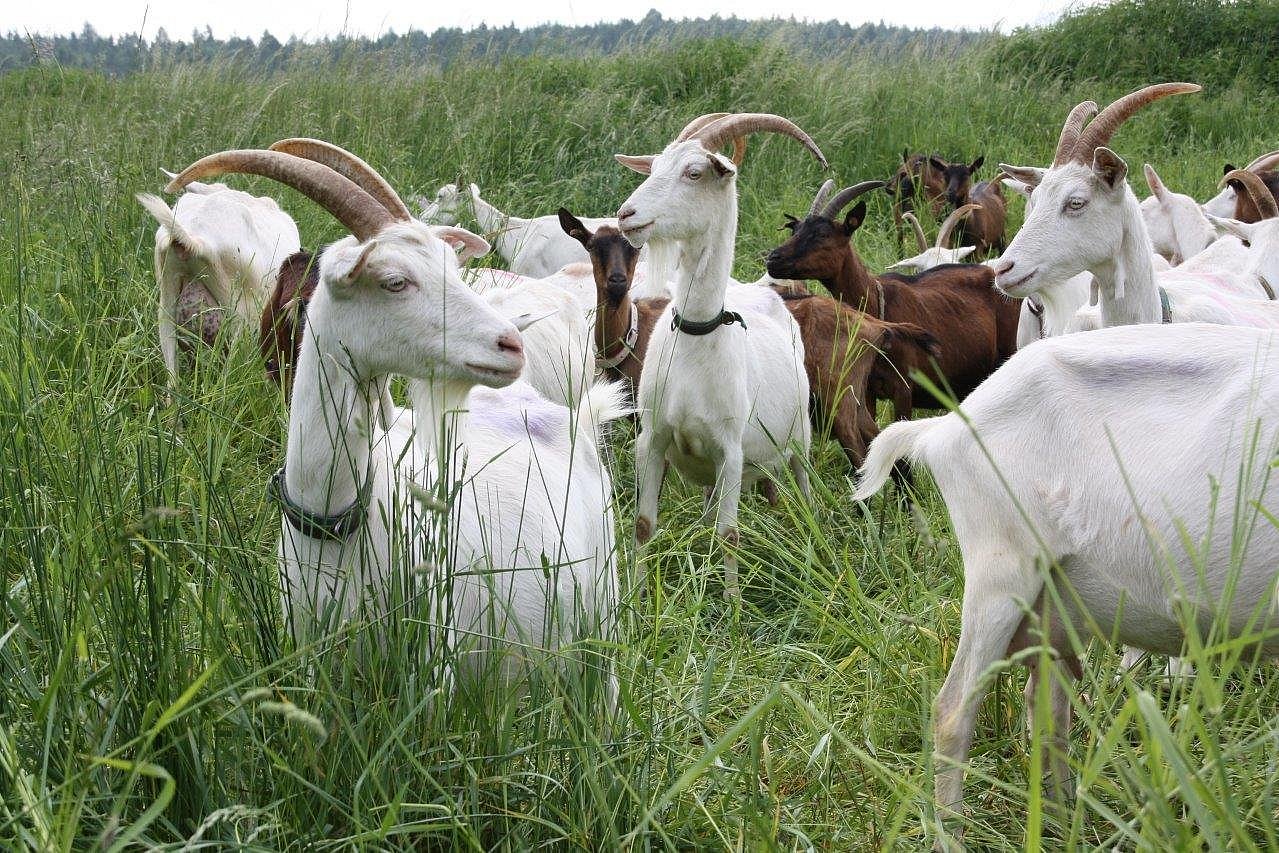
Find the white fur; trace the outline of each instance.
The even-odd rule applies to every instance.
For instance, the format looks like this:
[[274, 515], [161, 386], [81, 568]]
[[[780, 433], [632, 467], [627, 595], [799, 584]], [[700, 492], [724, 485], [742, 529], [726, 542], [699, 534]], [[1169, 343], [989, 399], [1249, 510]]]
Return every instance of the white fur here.
[[176, 308], [184, 283], [201, 283], [215, 303], [250, 328], [255, 328], [283, 260], [300, 248], [299, 232], [292, 218], [280, 208], [273, 198], [257, 197], [219, 184], [191, 184], [171, 208], [156, 195], [140, 194], [136, 198], [159, 225], [155, 234], [154, 267], [159, 293], [158, 325], [162, 356], [172, 384], [178, 376]]
[[[737, 224], [736, 168], [731, 161], [692, 140], [672, 144], [651, 160], [647, 177], [618, 211], [623, 230], [633, 245], [662, 244], [678, 246], [678, 273], [672, 303], [655, 325], [638, 391], [641, 431], [635, 448], [638, 485], [637, 534], [642, 542], [655, 527], [660, 489], [668, 462], [693, 482], [713, 489], [718, 498], [716, 532], [734, 542], [740, 490], [762, 475], [776, 477], [788, 466], [807, 494], [806, 458], [811, 438], [807, 411], [808, 387], [798, 326], [774, 291], [749, 285], [729, 286]], [[746, 325], [723, 326], [702, 337], [672, 331], [673, 310], [692, 321], [712, 319], [723, 308], [741, 313]], [[725, 557], [725, 596], [738, 597], [736, 559], [731, 547]]]
[[[597, 425], [621, 414], [618, 388], [602, 383], [571, 410], [542, 398], [530, 385], [515, 380], [523, 365], [517, 328], [462, 282], [453, 250], [422, 223], [400, 223], [363, 244], [348, 236], [323, 252], [319, 285], [309, 307], [289, 418], [285, 482], [291, 499], [313, 513], [333, 514], [352, 504], [361, 484], [370, 490], [365, 529], [347, 542], [302, 537], [282, 516], [279, 558], [284, 584], [284, 607], [295, 631], [305, 636], [318, 617], [388, 616], [383, 607], [391, 583], [449, 605], [437, 616], [452, 645], [475, 649], [475, 668], [495, 664], [510, 674], [518, 659], [556, 648], [580, 634], [597, 637], [611, 625], [616, 587], [609, 475], [596, 448]], [[391, 373], [409, 376], [413, 410], [401, 410], [387, 431], [376, 426], [377, 384]], [[409, 483], [441, 499], [443, 510], [425, 508], [409, 496]]]
[[[1112, 328], [1047, 340], [1019, 352], [962, 402], [962, 413], [888, 426], [871, 444], [854, 498], [864, 501], [882, 487], [897, 459], [907, 457], [929, 468], [946, 503], [963, 556], [965, 584], [959, 645], [934, 709], [934, 748], [940, 757], [935, 798], [945, 810], [959, 806], [964, 764], [991, 666], [1006, 656], [1010, 640], [1044, 586], [1041, 565], [1052, 565], [1068, 620], [1082, 633], [1096, 620], [1101, 636], [1156, 653], [1179, 654], [1184, 638], [1179, 606], [1187, 606], [1205, 631], [1230, 581], [1237, 581], [1225, 624], [1239, 635], [1253, 616], [1275, 628], [1275, 580], [1279, 565], [1279, 531], [1260, 512], [1279, 513], [1279, 493], [1266, 487], [1279, 429], [1279, 338], [1272, 330], [1183, 324]], [[1048, 675], [1058, 744], [1069, 732], [1069, 702], [1056, 677]], [[1051, 763], [1052, 783], [1068, 788], [1070, 769], [1059, 752]], [[1032, 672], [1026, 713], [1033, 719], [1037, 672]], [[1247, 551], [1231, 548], [1235, 532], [1247, 536]], [[1279, 653], [1279, 642], [1271, 632], [1264, 651]], [[1186, 544], [1205, 561], [1197, 568]], [[1069, 655], [1065, 642], [1052, 642]]]
[[953, 264], [960, 263], [976, 249], [972, 246], [953, 248], [948, 248], [933, 246], [914, 256], [900, 260], [889, 266], [888, 269], [910, 270], [919, 273], [943, 264]]

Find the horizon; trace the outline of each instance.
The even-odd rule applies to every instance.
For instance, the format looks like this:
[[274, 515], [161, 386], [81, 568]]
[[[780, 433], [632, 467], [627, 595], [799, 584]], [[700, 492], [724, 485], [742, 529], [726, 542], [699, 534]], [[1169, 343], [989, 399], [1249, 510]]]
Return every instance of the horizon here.
[[75, 0], [21, 10], [15, 23], [6, 23], [4, 33], [47, 38], [77, 36], [88, 27], [101, 37], [137, 37], [153, 42], [161, 29], [171, 42], [189, 42], [195, 33], [211, 32], [216, 39], [247, 38], [257, 40], [267, 33], [283, 41], [317, 42], [338, 37], [377, 39], [387, 34], [429, 33], [442, 29], [476, 30], [482, 28], [527, 30], [549, 25], [581, 27], [641, 20], [655, 10], [665, 21], [682, 22], [718, 17], [752, 21], [792, 21], [816, 24], [834, 22], [850, 26], [881, 25], [919, 30], [931, 29], [1008, 32], [1020, 26], [1038, 26], [1053, 22], [1069, 10], [1095, 4], [1099, 0], [1036, 0], [1018, 5], [1012, 12], [1002, 0], [977, 0], [961, 5], [943, 0], [905, 0], [891, 8], [878, 7], [858, 15], [859, 3], [836, 3], [831, 0], [797, 0], [780, 16], [768, 0], [746, 0], [730, 5], [720, 0], [649, 0], [643, 13], [595, 14], [595, 7], [578, 13], [574, 0], [557, 0], [531, 8], [514, 0], [491, 0], [470, 9], [453, 6], [425, 9], [407, 0], [381, 0], [375, 3], [285, 1], [267, 7], [244, 0], [226, 0], [219, 21], [203, 20], [185, 4], [135, 2], [97, 3]]

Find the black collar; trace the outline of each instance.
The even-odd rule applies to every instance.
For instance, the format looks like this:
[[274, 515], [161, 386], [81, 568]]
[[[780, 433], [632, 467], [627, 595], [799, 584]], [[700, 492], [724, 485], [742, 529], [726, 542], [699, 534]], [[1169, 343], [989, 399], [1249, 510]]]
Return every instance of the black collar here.
[[739, 323], [745, 331], [747, 327], [740, 313], [723, 310], [722, 308], [715, 318], [705, 321], [691, 321], [681, 317], [677, 309], [673, 309], [673, 315], [671, 329], [695, 336], [704, 336], [714, 331], [721, 326]]
[[363, 489], [351, 506], [339, 513], [328, 516], [310, 512], [296, 503], [288, 496], [285, 486], [285, 469], [284, 465], [271, 476], [267, 486], [267, 498], [278, 504], [283, 514], [295, 531], [309, 538], [343, 541], [361, 529], [367, 516], [366, 495]]

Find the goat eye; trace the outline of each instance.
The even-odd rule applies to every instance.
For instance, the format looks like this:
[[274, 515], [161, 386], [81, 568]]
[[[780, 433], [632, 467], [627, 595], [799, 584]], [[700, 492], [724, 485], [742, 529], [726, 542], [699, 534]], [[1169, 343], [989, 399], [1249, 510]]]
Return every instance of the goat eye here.
[[685, 171], [685, 176], [691, 181], [698, 181], [702, 176], [702, 170], [694, 167], [691, 167]]
[[1067, 202], [1067, 207], [1069, 210], [1076, 211], [1080, 210], [1087, 205], [1086, 199], [1079, 197], [1071, 197]]
[[382, 282], [379, 286], [384, 290], [393, 293], [398, 293], [403, 291], [408, 286], [408, 282], [404, 279], [397, 279], [392, 281]]

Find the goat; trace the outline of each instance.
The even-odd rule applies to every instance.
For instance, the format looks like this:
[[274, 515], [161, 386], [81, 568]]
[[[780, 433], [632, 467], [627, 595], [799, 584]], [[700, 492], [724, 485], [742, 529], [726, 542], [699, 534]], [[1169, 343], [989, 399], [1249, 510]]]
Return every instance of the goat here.
[[[1259, 212], [1251, 202], [1240, 197], [1233, 186], [1226, 185], [1211, 199], [1203, 204], [1204, 211], [1219, 218], [1232, 218], [1247, 223], [1256, 222], [1260, 217]], [[1276, 168], [1279, 164], [1279, 151], [1274, 151], [1256, 158], [1244, 168], [1262, 178], [1274, 199], [1279, 200], [1279, 172]], [[1223, 170], [1223, 175], [1235, 171], [1235, 167], [1227, 162]]]
[[1224, 177], [1222, 183], [1232, 185], [1241, 199], [1247, 197], [1249, 205], [1258, 212], [1258, 221], [1251, 223], [1230, 219], [1223, 219], [1208, 215], [1214, 226], [1248, 247], [1246, 260], [1248, 272], [1271, 287], [1279, 281], [1279, 204], [1269, 192], [1270, 188], [1258, 174], [1245, 170], [1233, 170]]
[[922, 200], [930, 210], [934, 218], [941, 216], [945, 206], [946, 188], [941, 176], [930, 167], [928, 154], [910, 154], [909, 149], [903, 149], [900, 165], [884, 184], [884, 190], [893, 199], [892, 212], [899, 247], [905, 246], [905, 213], [914, 211], [916, 202]]
[[946, 199], [953, 209], [957, 209], [971, 202], [980, 206], [960, 225], [960, 239], [962, 243], [975, 245], [978, 255], [984, 255], [993, 248], [1002, 250], [1005, 244], [1006, 202], [999, 179], [972, 184], [973, 176], [984, 162], [984, 156], [977, 157], [971, 164], [949, 163], [934, 155], [928, 159], [932, 169], [941, 175], [946, 188]]
[[[961, 811], [964, 768], [988, 674], [1001, 659], [1020, 659], [1031, 666], [1025, 694], [1028, 731], [1034, 728], [1041, 691], [1050, 697], [1049, 755], [1042, 760], [1051, 790], [1068, 797], [1072, 774], [1065, 757], [1071, 714], [1064, 678], [1082, 673], [1068, 637], [1096, 626], [1100, 637], [1157, 653], [1178, 655], [1189, 631], [1209, 634], [1211, 622], [1261, 645], [1267, 655], [1279, 652], [1271, 600], [1279, 557], [1279, 529], [1264, 520], [1279, 511], [1279, 498], [1267, 488], [1269, 461], [1279, 448], [1279, 341], [1272, 330], [1183, 324], [1111, 328], [1046, 340], [1020, 352], [963, 402], [961, 412], [887, 427], [871, 445], [853, 498], [864, 501], [882, 487], [897, 460], [905, 458], [929, 468], [947, 506], [965, 564], [960, 641], [933, 710], [933, 740], [937, 761], [935, 801], [944, 815]], [[1040, 644], [1052, 647], [1053, 655], [1024, 654]], [[1247, 530], [1247, 548], [1233, 540], [1239, 530]]]
[[[792, 236], [767, 256], [767, 273], [781, 279], [818, 279], [835, 298], [885, 321], [913, 324], [931, 335], [939, 347], [939, 357], [926, 373], [932, 383], [961, 397], [971, 391], [1015, 351], [1020, 302], [1007, 299], [992, 288], [992, 271], [983, 265], [943, 265], [911, 277], [890, 273], [872, 278], [849, 239], [862, 223], [867, 209], [864, 201], [858, 203], [840, 220], [840, 212], [859, 196], [881, 185], [877, 180], [846, 188], [820, 210], [801, 220], [788, 221]], [[942, 406], [928, 390], [913, 383], [912, 405], [933, 408]], [[910, 409], [894, 411], [897, 418], [911, 417]]]
[[929, 245], [918, 219], [910, 211], [903, 214], [915, 233], [920, 253], [892, 264], [888, 269], [921, 272], [943, 264], [953, 264], [960, 263], [975, 250], [976, 246], [966, 246], [955, 249], [947, 247], [955, 226], [966, 216], [981, 206], [968, 202], [950, 213], [940, 227], [935, 245]]
[[[262, 175], [292, 186], [333, 214], [352, 234], [324, 249], [296, 366], [285, 464], [271, 480], [270, 493], [281, 508], [280, 564], [285, 612], [296, 634], [305, 634], [312, 621], [333, 614], [349, 619], [367, 603], [381, 613], [396, 582], [415, 583], [414, 564], [431, 567], [427, 580], [447, 590], [444, 629], [452, 646], [468, 649], [474, 636], [488, 637], [467, 660], [467, 672], [493, 661], [507, 678], [518, 673], [517, 658], [609, 630], [616, 598], [609, 475], [599, 456], [596, 431], [600, 423], [620, 414], [617, 387], [601, 385], [584, 397], [576, 412], [548, 401], [518, 379], [525, 362], [520, 332], [464, 284], [450, 241], [464, 242], [470, 252], [487, 252], [485, 240], [460, 229], [435, 230], [381, 203], [368, 189], [381, 180], [367, 165], [338, 148], [227, 151], [200, 159], [171, 181], [172, 190], [205, 175], [235, 172]], [[414, 407], [385, 428], [374, 427], [375, 387], [393, 372], [408, 376]], [[411, 493], [438, 496], [440, 519], [423, 518]], [[505, 654], [506, 642], [519, 642], [520, 654]]]
[[729, 285], [737, 226], [737, 165], [717, 149], [754, 132], [777, 132], [799, 141], [825, 166], [826, 160], [808, 135], [787, 119], [768, 114], [707, 114], [689, 123], [660, 154], [648, 156], [615, 155], [622, 164], [647, 177], [618, 210], [618, 227], [634, 246], [665, 242], [678, 243], [679, 261], [673, 299], [655, 326], [638, 392], [641, 431], [635, 447], [638, 493], [635, 535], [640, 546], [652, 537], [661, 485], [668, 462], [694, 482], [708, 488], [707, 516], [718, 494], [717, 534], [727, 542], [724, 595], [730, 599], [739, 599], [735, 547], [739, 539], [736, 522], [741, 489], [762, 475], [774, 477], [788, 466], [804, 496], [809, 492], [805, 462], [812, 436], [807, 413], [808, 385], [798, 327], [778, 296], [765, 288]]
[[1151, 164], [1144, 164], [1144, 175], [1151, 194], [1139, 204], [1151, 242], [1153, 251], [1167, 259], [1175, 266], [1198, 254], [1216, 240], [1216, 233], [1200, 205], [1189, 196], [1169, 190]]
[[1138, 202], [1126, 182], [1127, 164], [1104, 144], [1130, 115], [1160, 97], [1200, 90], [1195, 84], [1169, 83], [1144, 88], [1113, 103], [1084, 129], [1084, 122], [1097, 110], [1093, 102], [1083, 102], [1074, 109], [1064, 126], [1052, 166], [1036, 175], [1019, 175], [1016, 167], [1000, 166], [1015, 177], [1037, 182], [1024, 225], [993, 266], [998, 289], [1011, 296], [1023, 297], [1056, 287], [1082, 272], [1092, 272], [1099, 295], [1101, 324], [1107, 326], [1135, 323], [1208, 321], [1236, 325], [1279, 326], [1279, 305], [1270, 302], [1256, 275], [1190, 272], [1174, 269], [1156, 274], [1151, 257], [1151, 245]]
[[250, 325], [262, 310], [270, 283], [283, 258], [297, 251], [301, 243], [295, 222], [273, 199], [255, 196], [220, 185], [199, 184], [180, 197], [172, 208], [156, 195], [138, 193], [136, 199], [159, 224], [155, 236], [154, 267], [159, 293], [158, 329], [161, 351], [171, 387], [177, 383], [179, 329], [209, 345], [218, 337], [226, 313]]

